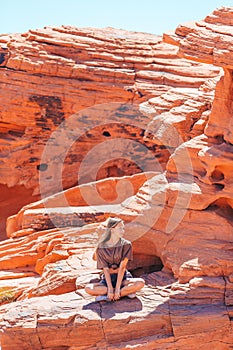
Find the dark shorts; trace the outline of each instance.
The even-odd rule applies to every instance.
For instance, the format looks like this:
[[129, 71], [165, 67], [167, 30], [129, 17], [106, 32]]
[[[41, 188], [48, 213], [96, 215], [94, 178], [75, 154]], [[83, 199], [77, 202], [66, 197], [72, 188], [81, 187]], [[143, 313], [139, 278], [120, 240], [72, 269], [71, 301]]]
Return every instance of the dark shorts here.
[[[111, 275], [111, 280], [113, 288], [115, 288], [116, 287], [117, 279], [118, 274], [111, 274], [110, 277]], [[132, 274], [129, 271], [125, 271], [122, 281], [123, 281], [127, 279], [133, 278]], [[101, 285], [103, 285], [107, 287], [107, 284], [104, 274], [101, 277], [101, 281], [98, 283]]]

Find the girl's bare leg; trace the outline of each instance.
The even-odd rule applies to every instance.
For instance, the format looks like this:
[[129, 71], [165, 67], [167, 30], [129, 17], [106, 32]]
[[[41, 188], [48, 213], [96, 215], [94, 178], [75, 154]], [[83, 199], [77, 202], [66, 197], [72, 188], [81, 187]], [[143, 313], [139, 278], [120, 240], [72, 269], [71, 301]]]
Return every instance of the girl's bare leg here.
[[85, 291], [89, 294], [93, 296], [106, 295], [107, 293], [107, 287], [103, 285], [96, 283], [92, 283], [85, 286]]
[[124, 282], [124, 286], [121, 289], [120, 294], [121, 292], [121, 297], [126, 296], [130, 294], [135, 293], [144, 287], [145, 283], [143, 279], [141, 278], [130, 278], [129, 280], [125, 280]]

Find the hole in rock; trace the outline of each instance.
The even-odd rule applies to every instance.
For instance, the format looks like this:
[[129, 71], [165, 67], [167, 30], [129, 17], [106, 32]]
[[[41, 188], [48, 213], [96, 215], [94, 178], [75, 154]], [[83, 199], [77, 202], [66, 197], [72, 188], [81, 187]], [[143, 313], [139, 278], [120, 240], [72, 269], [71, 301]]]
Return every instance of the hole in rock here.
[[216, 191], [220, 191], [224, 189], [225, 186], [222, 184], [221, 184], [216, 183], [212, 185], [214, 186]]
[[134, 258], [133, 263], [129, 263], [128, 268], [134, 277], [138, 277], [146, 273], [150, 273], [162, 270], [164, 266], [161, 260], [158, 256], [153, 255], [139, 254], [134, 254]]
[[228, 198], [224, 198], [224, 197], [218, 199], [209, 205], [207, 209], [206, 210], [210, 211], [214, 211], [219, 215], [227, 219], [229, 223], [233, 225], [233, 200]]
[[1, 53], [0, 56], [0, 63], [1, 65], [4, 61], [5, 59], [5, 55], [7, 54]]
[[224, 179], [224, 175], [220, 170], [216, 169], [212, 172], [211, 177], [211, 179], [215, 181], [220, 181]]
[[223, 135], [217, 135], [214, 137], [217, 142], [217, 144], [219, 144], [224, 143], [224, 139]]
[[142, 169], [134, 162], [126, 159], [118, 158], [109, 161], [103, 164], [102, 165], [98, 170], [97, 174], [96, 175], [96, 180], [99, 180], [103, 178], [116, 177], [120, 177], [128, 175], [131, 175], [142, 172]]
[[104, 131], [103, 134], [103, 136], [108, 137], [112, 136], [111, 135], [110, 132], [106, 131]]
[[144, 95], [141, 91], [137, 91], [137, 93], [140, 97], [140, 98], [144, 96]]
[[42, 171], [46, 171], [48, 167], [48, 165], [44, 163], [43, 163], [39, 165], [37, 165], [37, 170]]

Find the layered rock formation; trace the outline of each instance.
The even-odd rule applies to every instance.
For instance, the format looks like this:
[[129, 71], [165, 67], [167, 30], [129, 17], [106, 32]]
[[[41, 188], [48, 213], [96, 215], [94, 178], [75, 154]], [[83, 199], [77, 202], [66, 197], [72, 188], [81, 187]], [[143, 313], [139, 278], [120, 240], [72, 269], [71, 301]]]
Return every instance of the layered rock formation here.
[[[19, 166], [23, 160], [12, 145], [26, 140], [38, 168], [36, 173], [34, 166], [28, 173], [28, 153], [25, 152], [25, 172], [18, 174], [11, 184], [10, 169], [1, 178], [2, 183], [12, 186], [25, 186], [37, 195], [40, 187], [44, 199], [23, 207], [17, 214], [8, 218], [7, 227], [8, 239], [0, 243], [1, 288], [2, 296], [1, 344], [3, 350], [21, 349], [149, 349], [182, 350], [211, 349], [227, 350], [232, 348], [233, 340], [232, 322], [233, 316], [233, 275], [232, 244], [233, 240], [232, 217], [231, 67], [230, 62], [233, 15], [233, 8], [221, 8], [201, 22], [179, 26], [174, 33], [164, 34], [163, 40], [154, 36], [110, 30], [82, 30], [71, 28], [48, 29], [10, 38], [2, 37], [2, 42], [7, 43], [2, 63], [5, 74], [13, 67], [12, 73], [17, 75], [17, 81], [30, 74], [29, 87], [22, 92], [27, 97], [23, 106], [30, 109], [32, 125], [25, 129], [22, 138], [16, 135], [4, 145], [5, 156], [11, 152], [12, 168]], [[126, 224], [126, 237], [133, 242], [134, 259], [129, 268], [135, 276], [143, 276], [147, 284], [134, 300], [124, 299], [114, 303], [98, 304], [84, 293], [84, 285], [91, 280], [98, 280], [99, 276], [91, 257], [99, 234], [99, 224], [111, 215], [123, 218]], [[57, 81], [55, 100], [31, 91], [32, 87], [39, 89], [46, 81]], [[59, 80], [70, 82], [63, 90], [82, 86], [79, 102], [59, 90]], [[81, 109], [103, 102], [108, 103], [103, 106], [95, 106], [70, 117]], [[20, 124], [15, 113], [11, 124]], [[78, 137], [74, 130], [85, 131]], [[41, 61], [37, 58], [39, 49], [41, 53]], [[58, 124], [65, 119], [62, 129]], [[129, 162], [127, 150], [132, 154]], [[88, 158], [94, 148], [94, 156]], [[38, 182], [38, 171], [42, 174]], [[96, 147], [102, 143], [104, 148]]]
[[[0, 183], [2, 188], [1, 233], [4, 237], [4, 223], [7, 216], [14, 214], [24, 205], [38, 199], [42, 190], [48, 195], [60, 190], [52, 180], [43, 190], [39, 186], [39, 178], [47, 169], [48, 163], [41, 163], [42, 154], [52, 133], [63, 122], [82, 109], [84, 116], [88, 107], [119, 102], [133, 104], [139, 104], [145, 101], [156, 108], [156, 113], [168, 112], [174, 107], [174, 117], [181, 113], [183, 116], [179, 123], [187, 139], [195, 124], [199, 123], [195, 132], [201, 133], [212, 100], [213, 86], [206, 92], [198, 89], [202, 84], [211, 78], [218, 77], [219, 69], [212, 66], [188, 61], [177, 56], [177, 48], [172, 45], [164, 43], [161, 38], [151, 34], [134, 33], [108, 28], [103, 30], [83, 29], [67, 27], [49, 28], [16, 35], [1, 35], [0, 70], [1, 103], [0, 118], [0, 168]], [[98, 123], [94, 127], [93, 120], [97, 120], [97, 116], [89, 115], [89, 123], [78, 115], [76, 120], [78, 133], [72, 135], [74, 144], [66, 147], [61, 141], [54, 145], [53, 153], [58, 157], [65, 154], [63, 162], [63, 188], [68, 188], [77, 184], [92, 181], [111, 176], [130, 175], [144, 170], [148, 168], [144, 149], [150, 149], [150, 153], [156, 156], [163, 169], [169, 157], [169, 151], [153, 140], [146, 140], [141, 136], [151, 121], [152, 116], [144, 123], [142, 131], [139, 123], [132, 124], [132, 118], [127, 124], [127, 118], [119, 119], [117, 124], [104, 119], [102, 114]], [[133, 141], [142, 146], [132, 150], [135, 156], [127, 162], [117, 159], [111, 159], [107, 152], [105, 163], [100, 164], [96, 163], [97, 159], [92, 160], [93, 169], [100, 168], [97, 174], [85, 169], [80, 180], [77, 175], [81, 163], [86, 154], [97, 145], [108, 140], [109, 136]], [[137, 164], [137, 156], [144, 160], [143, 169]], [[53, 159], [49, 159], [50, 165], [57, 162]], [[187, 112], [189, 121], [185, 122]], [[184, 103], [185, 109], [181, 112]], [[148, 161], [150, 164], [151, 154]]]

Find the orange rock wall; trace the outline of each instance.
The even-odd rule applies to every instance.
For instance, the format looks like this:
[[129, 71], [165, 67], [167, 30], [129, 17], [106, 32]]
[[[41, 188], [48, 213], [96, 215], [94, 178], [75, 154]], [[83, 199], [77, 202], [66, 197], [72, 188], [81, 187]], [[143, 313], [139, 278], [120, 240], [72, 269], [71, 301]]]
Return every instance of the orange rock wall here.
[[[52, 350], [64, 348], [71, 350], [92, 349], [142, 349], [191, 350], [204, 349], [231, 350], [233, 342], [232, 321], [233, 316], [232, 207], [232, 186], [231, 102], [230, 52], [225, 45], [232, 33], [233, 8], [221, 8], [201, 22], [179, 26], [174, 33], [166, 33], [162, 42], [151, 45], [152, 36], [107, 30], [106, 32], [67, 28], [50, 29], [28, 33], [13, 39], [12, 44], [17, 55], [5, 56], [10, 65], [34, 72], [40, 68], [44, 75], [80, 74], [86, 79], [90, 69], [90, 60], [95, 66], [94, 72], [100, 77], [104, 70], [98, 65], [105, 63], [103, 82], [111, 76], [116, 66], [134, 70], [131, 91], [123, 92], [118, 101], [125, 102], [129, 92], [135, 94], [131, 101], [139, 106], [129, 115], [142, 121], [139, 128], [124, 128], [120, 125], [96, 129], [91, 133], [94, 143], [88, 143], [88, 133], [76, 144], [66, 159], [63, 180], [64, 188], [71, 186], [73, 181], [76, 186], [23, 207], [17, 214], [8, 218], [7, 229], [9, 239], [0, 243], [0, 287], [7, 288], [0, 312], [3, 316], [1, 323], [2, 332], [1, 345], [3, 350], [15, 348], [36, 349], [48, 348]], [[84, 287], [90, 280], [98, 281], [99, 275], [92, 257], [101, 229], [98, 224], [110, 216], [120, 216], [125, 222], [125, 236], [133, 242], [134, 259], [129, 268], [135, 276], [143, 275], [146, 285], [133, 300], [123, 299], [115, 303], [95, 303], [93, 298], [85, 294]], [[149, 148], [154, 146], [160, 169], [133, 175], [126, 171], [127, 162], [121, 162], [119, 168], [114, 168], [111, 162], [100, 167], [99, 178], [117, 174], [124, 177], [94, 181], [88, 171], [97, 164], [94, 160], [89, 169], [84, 167], [85, 178], [93, 182], [77, 184], [72, 174], [80, 162], [76, 159], [68, 164], [79, 148], [88, 150], [99, 142], [106, 131], [113, 136], [122, 135], [141, 142]], [[55, 53], [60, 55], [60, 48], [68, 47], [66, 64], [72, 67], [77, 47], [87, 67], [74, 66], [72, 71], [61, 69], [60, 58], [55, 66], [51, 62]], [[59, 100], [31, 98], [30, 102], [46, 106], [41, 126], [53, 120], [46, 115], [46, 108], [56, 105], [56, 123], [63, 118]], [[38, 45], [46, 49], [47, 69], [35, 58]], [[16, 43], [23, 40], [29, 49], [26, 62], [20, 60], [20, 46]], [[123, 124], [127, 124], [128, 104], [119, 104], [117, 110], [123, 117]], [[37, 194], [39, 178], [32, 173], [30, 186]], [[88, 111], [90, 116], [98, 116], [98, 106]], [[84, 113], [75, 125], [82, 126]], [[139, 173], [139, 168], [132, 166], [131, 173]], [[109, 106], [103, 110], [111, 116], [112, 110]], [[84, 80], [82, 87], [95, 83]], [[177, 49], [185, 58], [178, 58]], [[48, 49], [54, 54], [48, 56]], [[125, 91], [124, 82], [120, 88]]]
[[[29, 189], [37, 200], [40, 191], [39, 184], [39, 177], [47, 164], [40, 164], [45, 145], [51, 134], [61, 123], [75, 113], [92, 106], [104, 103], [120, 102], [132, 104], [146, 102], [149, 113], [148, 124], [156, 113], [167, 113], [174, 110], [174, 118], [181, 113], [183, 104], [187, 105], [188, 120], [185, 111], [179, 126], [183, 136], [189, 138], [190, 130], [198, 119], [203, 120], [196, 132], [200, 133], [205, 123], [203, 112], [209, 110], [212, 98], [211, 93], [198, 92], [200, 87], [209, 78], [218, 77], [219, 70], [210, 65], [197, 64], [178, 57], [176, 47], [162, 42], [161, 38], [154, 35], [128, 32], [109, 28], [103, 30], [81, 29], [69, 27], [61, 27], [30, 31], [24, 34], [0, 35], [0, 68], [1, 105], [0, 114], [0, 183], [15, 190], [19, 186], [25, 186], [25, 193], [21, 196], [17, 196], [17, 203], [23, 206]], [[79, 167], [84, 157], [92, 148], [105, 140], [104, 131], [110, 133], [112, 138], [120, 137], [140, 142], [151, 150], [164, 168], [169, 156], [166, 149], [161, 150], [156, 139], [149, 137], [146, 142], [139, 134], [146, 131], [130, 127], [126, 128], [124, 119], [123, 125], [93, 128], [90, 121], [86, 129], [92, 133], [92, 139], [86, 132], [68, 151], [64, 164], [63, 189], [77, 184], [79, 180], [83, 183], [111, 176], [130, 175], [142, 171], [135, 162], [110, 159], [102, 164], [97, 174], [92, 176], [89, 169], [85, 171], [81, 180], [77, 178]], [[57, 191], [50, 182], [45, 194], [51, 194]], [[189, 97], [195, 95], [196, 105], [190, 104]], [[138, 157], [144, 158], [144, 154], [139, 152]], [[93, 161], [93, 170], [98, 166]], [[17, 213], [13, 208], [9, 214]], [[86, 124], [79, 124], [80, 129]], [[8, 193], [2, 200], [7, 200]], [[60, 153], [58, 145], [56, 153]]]

